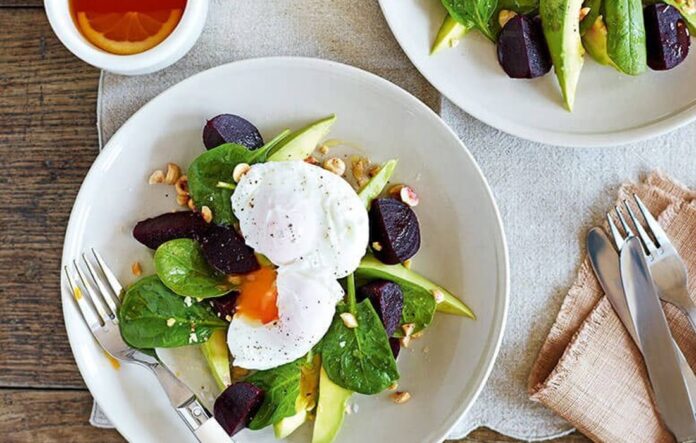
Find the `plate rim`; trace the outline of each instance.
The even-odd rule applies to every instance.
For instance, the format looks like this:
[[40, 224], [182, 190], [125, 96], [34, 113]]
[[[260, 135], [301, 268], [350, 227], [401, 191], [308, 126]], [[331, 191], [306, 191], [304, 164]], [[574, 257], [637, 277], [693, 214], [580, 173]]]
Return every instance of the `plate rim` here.
[[[61, 300], [63, 320], [71, 350], [81, 376], [94, 400], [100, 405], [109, 403], [100, 403], [91, 388], [99, 381], [86, 379], [84, 363], [76, 351], [75, 327], [70, 328], [66, 312], [70, 309], [76, 309], [66, 288], [68, 284], [63, 270], [74, 257], [67, 257], [67, 251], [71, 245], [78, 241], [81, 235], [75, 219], [86, 203], [86, 187], [100, 168], [108, 161], [121, 135], [141, 113], [145, 113], [164, 95], [197, 77], [210, 74], [211, 71], [229, 69], [244, 69], [248, 66], [281, 63], [304, 65], [308, 68], [327, 72], [343, 71], [353, 78], [358, 78], [369, 82], [382, 89], [389, 90], [422, 111], [431, 118], [433, 124], [438, 125], [448, 133], [457, 143], [474, 168], [492, 207], [498, 233], [496, 241], [498, 267], [496, 287], [496, 297], [502, 297], [499, 310], [493, 318], [493, 342], [489, 344], [477, 382], [477, 386], [468, 404], [452, 411], [448, 419], [452, 422], [439, 433], [438, 441], [444, 440], [462, 417], [467, 414], [478, 398], [489, 378], [497, 359], [503, 338], [508, 316], [510, 291], [510, 275], [509, 252], [501, 215], [492, 190], [478, 163], [462, 141], [450, 127], [430, 108], [412, 94], [388, 80], [368, 71], [346, 64], [321, 58], [292, 56], [273, 56], [243, 59], [215, 66], [190, 75], [161, 92], [144, 104], [127, 119], [110, 138], [93, 162], [82, 181], [69, 216], [64, 239], [61, 262]], [[109, 416], [108, 405], [101, 409], [117, 431], [127, 439], [137, 437], [124, 432]], [[102, 129], [98, 127], [100, 141]]]
[[544, 129], [530, 129], [509, 119], [498, 118], [476, 102], [465, 99], [458, 100], [451, 94], [446, 93], [441, 86], [440, 82], [428, 75], [425, 63], [420, 63], [417, 55], [408, 50], [403, 41], [405, 37], [395, 32], [393, 16], [388, 13], [385, 5], [391, 0], [378, 0], [382, 14], [399, 46], [412, 64], [427, 81], [441, 94], [463, 111], [489, 126], [493, 128], [522, 139], [544, 145], [577, 148], [616, 147], [651, 139], [664, 135], [689, 124], [696, 120], [696, 102], [670, 115], [658, 119], [648, 124], [616, 131], [588, 134], [580, 134], [569, 132], [552, 131]]

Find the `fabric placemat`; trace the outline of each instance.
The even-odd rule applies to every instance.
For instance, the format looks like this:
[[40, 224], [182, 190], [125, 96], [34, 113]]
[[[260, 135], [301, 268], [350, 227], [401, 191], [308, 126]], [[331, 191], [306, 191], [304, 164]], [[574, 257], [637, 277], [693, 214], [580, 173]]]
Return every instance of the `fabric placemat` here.
[[[527, 380], [530, 370], [580, 264], [586, 228], [599, 222], [610, 205], [620, 183], [637, 178], [644, 171], [660, 168], [690, 185], [696, 184], [696, 157], [692, 154], [696, 125], [692, 125], [655, 140], [622, 147], [583, 149], [554, 147], [532, 143], [500, 132], [472, 118], [437, 93], [415, 69], [398, 46], [374, 0], [298, 0], [291, 2], [268, 0], [212, 0], [206, 28], [193, 50], [179, 62], [161, 72], [139, 77], [125, 77], [106, 73], [102, 76], [97, 109], [100, 139], [104, 144], [125, 120], [150, 99], [170, 86], [195, 73], [226, 62], [262, 56], [295, 55], [318, 57], [350, 64], [382, 76], [407, 90], [440, 114], [462, 139], [479, 163], [493, 190], [502, 215], [510, 253], [511, 273], [510, 307], [506, 332], [496, 365], [478, 401], [452, 432], [451, 438], [461, 438], [479, 426], [486, 426], [506, 435], [525, 440], [544, 440], [572, 432], [572, 426], [543, 406], [528, 399]], [[109, 422], [93, 421], [102, 426]]]

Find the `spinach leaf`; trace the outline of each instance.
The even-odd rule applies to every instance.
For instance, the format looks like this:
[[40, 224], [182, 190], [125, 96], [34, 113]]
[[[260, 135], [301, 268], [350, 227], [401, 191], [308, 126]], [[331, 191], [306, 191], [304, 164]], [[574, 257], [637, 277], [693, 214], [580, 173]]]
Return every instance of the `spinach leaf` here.
[[491, 19], [496, 11], [498, 0], [440, 0], [451, 16], [458, 22], [465, 26], [471, 26], [472, 24], [490, 40], [495, 42], [495, 35], [490, 25]]
[[186, 296], [198, 298], [204, 298], [217, 297], [228, 293], [236, 287], [226, 279], [225, 275], [216, 272], [207, 262], [204, 257], [199, 243], [195, 240], [182, 238], [168, 241], [158, 247], [154, 256], [154, 261], [157, 274], [163, 283], [175, 293], [181, 296]]
[[229, 143], [221, 145], [205, 152], [196, 158], [189, 167], [187, 174], [190, 193], [197, 207], [207, 206], [211, 209], [213, 216], [213, 222], [221, 224], [230, 224], [235, 221], [230, 200], [234, 187], [223, 185], [233, 182], [233, 171], [236, 166], [241, 163], [253, 164], [265, 161], [270, 151], [291, 132], [286, 130], [262, 147], [252, 151], [241, 145]]
[[385, 389], [398, 379], [399, 375], [395, 360], [391, 352], [387, 336], [382, 323], [368, 299], [356, 305], [355, 314], [358, 324], [356, 328], [350, 329], [345, 326], [340, 316], [341, 313], [349, 312], [349, 305], [341, 303], [337, 307], [337, 312], [329, 329], [322, 341], [321, 351], [322, 355], [322, 365], [330, 379], [335, 383], [343, 388], [364, 394], [377, 394]]
[[677, 9], [680, 13], [686, 22], [690, 31], [692, 36], [696, 35], [696, 5], [693, 0], [664, 0], [664, 4], [665, 3]]
[[138, 348], [175, 347], [204, 342], [208, 340], [214, 330], [226, 328], [228, 324], [223, 320], [218, 318], [207, 305], [193, 302], [189, 304], [179, 296], [174, 293], [161, 282], [158, 277], [153, 275], [141, 279], [129, 287], [124, 295], [122, 304], [118, 311], [118, 315], [122, 337], [129, 345]]
[[245, 380], [264, 390], [265, 395], [261, 406], [248, 426], [251, 430], [258, 430], [275, 423], [286, 417], [296, 414], [296, 402], [300, 393], [301, 368], [302, 364], [306, 359], [303, 357], [295, 361], [285, 364], [276, 368], [256, 372]]
[[607, 52], [609, 57], [621, 72], [631, 75], [637, 75], [647, 70], [647, 54], [643, 12], [641, 0], [613, 0], [604, 3], [604, 18], [607, 29]]

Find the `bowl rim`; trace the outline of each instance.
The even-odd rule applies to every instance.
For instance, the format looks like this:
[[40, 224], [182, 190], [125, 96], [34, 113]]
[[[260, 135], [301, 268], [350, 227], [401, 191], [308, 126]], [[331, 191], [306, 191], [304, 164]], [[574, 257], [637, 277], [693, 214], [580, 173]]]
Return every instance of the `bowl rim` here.
[[[88, 185], [103, 171], [118, 153], [120, 135], [141, 114], [146, 113], [160, 97], [181, 84], [208, 75], [217, 70], [254, 68], [259, 65], [290, 64], [328, 72], [340, 70], [353, 77], [391, 91], [408, 101], [431, 119], [432, 124], [438, 125], [452, 136], [472, 165], [482, 183], [485, 194], [490, 202], [495, 217], [497, 262], [496, 291], [495, 303], [499, 306], [495, 311], [489, 336], [493, 338], [484, 349], [480, 365], [476, 371], [477, 377], [474, 381], [476, 387], [471, 394], [469, 403], [454, 409], [449, 416], [443, 419], [442, 423], [449, 423], [437, 432], [437, 441], [443, 441], [456, 425], [459, 419], [466, 415], [478, 398], [491, 374], [501, 346], [507, 321], [509, 307], [510, 275], [509, 253], [502, 220], [499, 209], [489, 184], [475, 159], [456, 134], [434, 111], [413, 95], [391, 82], [370, 72], [345, 64], [318, 58], [286, 56], [245, 59], [217, 66], [192, 75], [166, 89], [137, 110], [113, 135], [90, 167], [77, 195], [70, 216], [64, 242], [61, 268], [69, 264], [73, 257], [68, 252], [76, 242], [79, 242], [81, 223], [74, 222], [84, 209]], [[84, 377], [89, 361], [78, 352], [77, 328], [68, 326], [68, 311], [76, 309], [67, 290], [65, 275], [61, 271], [61, 285], [63, 316], [70, 346], [82, 378], [98, 404], [100, 400], [94, 395], [93, 384], [98, 382]], [[129, 441], [137, 437], [124, 432], [112, 421], [117, 430]], [[106, 407], [103, 412], [111, 420]]]
[[70, 0], [44, 0], [45, 11], [53, 31], [64, 46], [80, 59], [98, 68], [125, 75], [149, 73], [165, 67], [175, 62], [189, 51], [200, 35], [206, 20], [209, 0], [191, 0], [187, 1], [182, 17], [173, 31], [160, 43], [147, 51], [130, 55], [120, 55], [107, 52], [90, 43], [82, 34], [75, 23], [70, 10]]

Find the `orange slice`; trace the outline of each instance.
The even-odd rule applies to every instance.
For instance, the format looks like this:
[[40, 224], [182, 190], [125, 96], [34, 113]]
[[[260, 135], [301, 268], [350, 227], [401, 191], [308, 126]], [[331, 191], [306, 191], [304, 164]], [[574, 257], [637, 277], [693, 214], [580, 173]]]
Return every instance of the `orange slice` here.
[[180, 21], [182, 14], [182, 9], [175, 9], [168, 11], [160, 11], [151, 13], [135, 12], [98, 14], [77, 12], [77, 21], [85, 37], [96, 46], [110, 53], [121, 55], [129, 55], [143, 52], [154, 47], [163, 41], [174, 29]]

